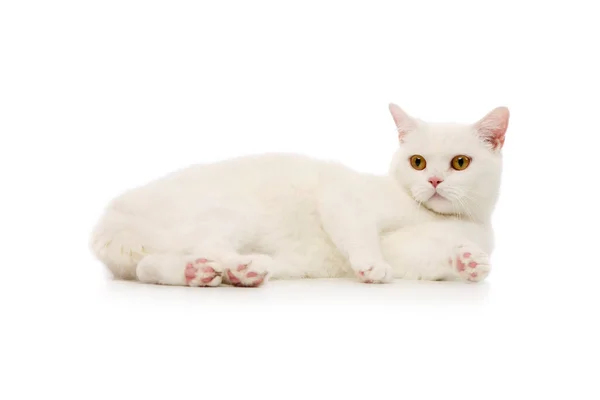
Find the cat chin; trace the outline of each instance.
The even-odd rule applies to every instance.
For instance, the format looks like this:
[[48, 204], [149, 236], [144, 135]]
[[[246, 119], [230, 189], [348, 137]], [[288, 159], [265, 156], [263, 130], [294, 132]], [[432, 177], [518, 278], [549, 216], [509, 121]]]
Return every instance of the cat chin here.
[[451, 202], [447, 199], [439, 195], [431, 197], [428, 201], [422, 203], [427, 209], [435, 213], [443, 215], [448, 215], [455, 214], [456, 210], [453, 206]]

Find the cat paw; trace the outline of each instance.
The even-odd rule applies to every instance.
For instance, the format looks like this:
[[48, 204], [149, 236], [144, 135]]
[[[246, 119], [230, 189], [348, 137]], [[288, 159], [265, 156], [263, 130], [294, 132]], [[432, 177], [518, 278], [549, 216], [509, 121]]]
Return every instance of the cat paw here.
[[490, 269], [490, 263], [488, 255], [474, 246], [459, 246], [455, 255], [448, 260], [449, 263], [461, 279], [473, 282], [478, 282], [483, 280], [488, 276]]
[[219, 265], [214, 261], [203, 258], [198, 258], [191, 261], [186, 264], [184, 272], [186, 283], [189, 286], [197, 287], [200, 286], [219, 286], [222, 281], [222, 274], [219, 269]]
[[359, 264], [359, 266], [354, 268], [357, 276], [360, 281], [366, 283], [387, 283], [393, 281], [393, 273], [392, 269], [390, 265], [384, 262], [378, 262], [376, 263]]
[[254, 256], [242, 256], [228, 260], [226, 270], [226, 280], [232, 285], [238, 287], [257, 287], [262, 285], [268, 280], [269, 274], [269, 266], [271, 262], [271, 258], [268, 256], [256, 255]]
[[217, 286], [221, 284], [223, 268], [220, 263], [196, 256], [185, 256], [162, 254], [164, 255], [150, 255], [143, 258], [138, 264], [136, 271], [137, 278], [140, 282], [158, 284], [185, 286]]

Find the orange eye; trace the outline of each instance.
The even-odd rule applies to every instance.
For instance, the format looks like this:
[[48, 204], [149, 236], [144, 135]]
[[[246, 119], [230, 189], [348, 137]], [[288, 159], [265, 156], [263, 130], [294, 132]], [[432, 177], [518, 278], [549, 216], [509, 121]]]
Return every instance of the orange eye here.
[[416, 170], [423, 170], [426, 166], [426, 161], [422, 156], [418, 155], [414, 155], [410, 157], [410, 162], [412, 167]]
[[469, 165], [471, 161], [471, 160], [468, 156], [462, 155], [456, 155], [451, 161], [451, 167], [456, 170], [462, 170], [466, 169]]

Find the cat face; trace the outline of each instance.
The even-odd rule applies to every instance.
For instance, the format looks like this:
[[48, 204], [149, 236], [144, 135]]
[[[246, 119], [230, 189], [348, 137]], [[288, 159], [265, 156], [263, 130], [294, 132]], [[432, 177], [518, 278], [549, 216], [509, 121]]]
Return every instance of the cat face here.
[[430, 124], [410, 117], [396, 105], [391, 104], [390, 109], [399, 133], [400, 147], [392, 161], [391, 173], [402, 187], [421, 205], [437, 213], [462, 216], [471, 219], [478, 220], [491, 213], [498, 196], [502, 165], [501, 152], [508, 123], [509, 115], [508, 109], [503, 107], [495, 109], [473, 125], [453, 124]]

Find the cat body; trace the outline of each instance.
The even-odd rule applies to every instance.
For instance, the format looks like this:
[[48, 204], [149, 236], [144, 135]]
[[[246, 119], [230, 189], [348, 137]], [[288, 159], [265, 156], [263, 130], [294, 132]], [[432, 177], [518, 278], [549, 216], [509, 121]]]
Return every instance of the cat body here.
[[[92, 235], [92, 249], [117, 277], [152, 283], [198, 286], [214, 286], [225, 283], [241, 286], [259, 286], [269, 279], [356, 277], [366, 283], [388, 282], [394, 278], [482, 280], [488, 274], [493, 241], [490, 217], [497, 198], [501, 166], [499, 128], [503, 140], [508, 114], [499, 108], [474, 125], [427, 124], [409, 116], [392, 104], [391, 109], [402, 143], [392, 162], [388, 175], [380, 176], [356, 172], [340, 164], [292, 154], [269, 154], [244, 157], [183, 169], [121, 195], [110, 203]], [[457, 154], [465, 156], [480, 171], [451, 170], [449, 162]], [[428, 165], [415, 167], [412, 157], [417, 153]]]

